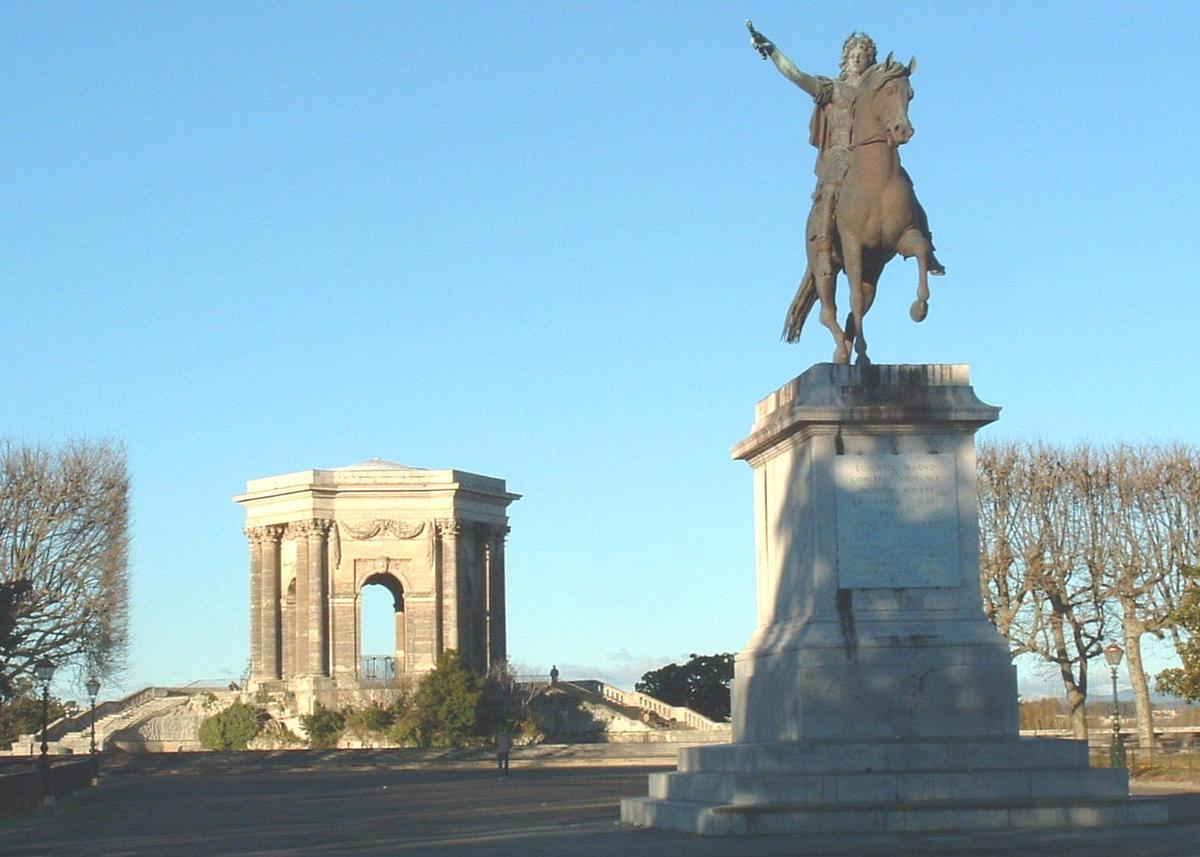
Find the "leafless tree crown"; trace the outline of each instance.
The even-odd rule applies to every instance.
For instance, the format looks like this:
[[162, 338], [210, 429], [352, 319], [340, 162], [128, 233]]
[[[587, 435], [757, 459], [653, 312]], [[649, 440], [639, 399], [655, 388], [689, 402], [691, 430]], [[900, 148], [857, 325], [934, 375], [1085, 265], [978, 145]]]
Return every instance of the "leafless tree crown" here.
[[108, 442], [82, 442], [51, 450], [6, 443], [0, 451], [0, 582], [19, 594], [13, 599], [9, 643], [0, 654], [0, 677], [9, 680], [31, 674], [33, 663], [46, 656], [60, 669], [73, 666], [80, 675], [112, 676], [122, 667], [128, 638], [128, 479], [123, 448]]
[[1148, 687], [1141, 663], [1141, 636], [1176, 632], [1171, 619], [1184, 584], [1183, 570], [1196, 563], [1200, 531], [1200, 456], [1194, 448], [1179, 446], [1121, 446], [1099, 449], [1086, 444], [1065, 448], [1039, 443], [982, 445], [978, 459], [982, 578], [986, 613], [1009, 640], [1013, 653], [1038, 655], [1059, 671], [1076, 734], [1085, 735], [1084, 705], [1088, 691], [1088, 666], [1110, 638], [1122, 640], [1144, 741], [1152, 742]]

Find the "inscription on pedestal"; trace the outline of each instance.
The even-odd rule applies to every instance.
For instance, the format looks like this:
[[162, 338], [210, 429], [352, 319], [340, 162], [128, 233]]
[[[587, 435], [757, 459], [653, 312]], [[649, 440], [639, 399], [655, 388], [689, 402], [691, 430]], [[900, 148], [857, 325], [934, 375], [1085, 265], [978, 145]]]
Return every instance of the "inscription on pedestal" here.
[[832, 467], [836, 491], [839, 588], [867, 588], [952, 587], [959, 585], [956, 466], [953, 455], [888, 455], [836, 456]]

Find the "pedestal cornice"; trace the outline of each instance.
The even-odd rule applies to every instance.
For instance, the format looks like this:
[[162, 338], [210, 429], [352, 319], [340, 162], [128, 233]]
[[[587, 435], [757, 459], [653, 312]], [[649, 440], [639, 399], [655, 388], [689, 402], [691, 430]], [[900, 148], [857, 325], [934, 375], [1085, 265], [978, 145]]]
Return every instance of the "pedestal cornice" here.
[[805, 431], [819, 431], [850, 424], [868, 429], [873, 425], [955, 425], [971, 431], [998, 419], [1000, 408], [980, 401], [969, 382], [969, 367], [964, 364], [883, 365], [854, 366], [819, 362], [760, 401], [756, 406], [755, 421], [750, 435], [731, 449], [732, 458], [748, 461], [789, 437]]

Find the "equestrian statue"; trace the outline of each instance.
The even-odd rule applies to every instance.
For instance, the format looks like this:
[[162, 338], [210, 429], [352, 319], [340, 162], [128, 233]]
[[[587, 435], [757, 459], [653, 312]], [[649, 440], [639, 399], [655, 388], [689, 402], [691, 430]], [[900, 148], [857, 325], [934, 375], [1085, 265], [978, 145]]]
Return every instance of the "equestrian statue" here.
[[[909, 79], [916, 67], [915, 58], [905, 65], [888, 58], [877, 64], [875, 43], [861, 31], [850, 34], [843, 46], [840, 73], [837, 79], [806, 74], [747, 21], [753, 46], [764, 60], [770, 58], [781, 74], [812, 96], [814, 107], [810, 124], [810, 142], [818, 151], [816, 166], [817, 184], [806, 226], [807, 269], [787, 314], [782, 337], [789, 342], [796, 342], [813, 304], [820, 300], [820, 321], [832, 332], [835, 342], [834, 363], [848, 363], [852, 349], [858, 363], [869, 363], [863, 321], [874, 300], [878, 279], [885, 265], [897, 254], [917, 258], [919, 274], [917, 297], [910, 308], [911, 319], [920, 323], [928, 311], [928, 275], [943, 275], [946, 270], [936, 258], [926, 215], [916, 197], [910, 177], [901, 165], [898, 150], [915, 133], [906, 112], [913, 93]], [[844, 271], [850, 286], [850, 309], [843, 329], [838, 323], [835, 292], [837, 272]]]

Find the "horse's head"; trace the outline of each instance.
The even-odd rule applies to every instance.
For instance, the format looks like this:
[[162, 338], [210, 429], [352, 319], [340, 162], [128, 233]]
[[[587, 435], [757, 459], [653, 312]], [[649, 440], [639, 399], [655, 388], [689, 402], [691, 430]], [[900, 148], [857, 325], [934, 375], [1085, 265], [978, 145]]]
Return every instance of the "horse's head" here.
[[[871, 67], [862, 80], [856, 104], [855, 142], [871, 142], [875, 140], [886, 140], [891, 146], [899, 146], [909, 141], [915, 132], [908, 116], [908, 104], [914, 94], [908, 79], [917, 66], [915, 58], [911, 59], [908, 65], [894, 62], [890, 53], [885, 61]], [[860, 126], [860, 122], [869, 124]]]

